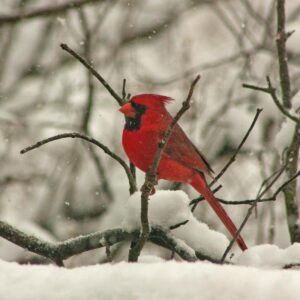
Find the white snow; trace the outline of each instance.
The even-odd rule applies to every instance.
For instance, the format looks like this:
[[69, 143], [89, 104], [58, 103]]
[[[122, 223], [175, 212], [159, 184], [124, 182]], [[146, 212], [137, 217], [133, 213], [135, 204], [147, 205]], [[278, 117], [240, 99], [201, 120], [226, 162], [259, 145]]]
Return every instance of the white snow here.
[[[286, 117], [283, 121], [280, 129], [276, 136], [274, 145], [279, 153], [282, 153], [284, 149], [288, 147], [292, 140], [295, 128], [296, 123], [288, 118]], [[291, 115], [295, 116], [299, 116], [300, 100], [300, 94], [298, 91], [297, 94], [293, 97], [292, 102], [292, 107], [289, 111]]]
[[237, 261], [240, 265], [252, 266], [274, 268], [281, 268], [286, 265], [296, 263], [300, 263], [300, 243], [296, 243], [285, 249], [281, 249], [277, 246], [268, 244], [255, 246], [242, 253], [239, 257]]
[[215, 299], [246, 300], [250, 299], [277, 300], [298, 300], [300, 292], [300, 272], [293, 270], [262, 270], [250, 267], [224, 265], [223, 266], [200, 262], [196, 263], [170, 262], [141, 263], [133, 264], [124, 262], [112, 265], [108, 264], [68, 269], [51, 266], [33, 266], [25, 265], [21, 266], [15, 263], [0, 262], [0, 299], [18, 300], [22, 299], [39, 300], [69, 300], [120, 299], [141, 299], [145, 300], [152, 299], [190, 299], [204, 300]]
[[282, 123], [279, 132], [276, 134], [275, 139], [274, 145], [278, 152], [278, 153], [282, 153], [284, 149], [288, 147], [291, 142], [292, 139], [295, 126], [295, 122], [294, 122], [289, 119], [285, 119]]
[[[196, 250], [200, 251], [205, 254], [209, 255], [214, 258], [220, 258], [228, 245], [228, 240], [222, 233], [209, 229], [207, 225], [198, 221], [192, 214], [188, 205], [190, 200], [185, 192], [181, 191], [165, 191], [157, 190], [155, 194], [150, 197], [149, 204], [149, 220], [151, 225], [159, 225], [167, 229], [171, 226], [187, 220], [189, 220], [188, 224], [183, 225], [176, 229], [172, 230], [172, 233], [178, 238], [185, 242], [189, 246]], [[128, 230], [133, 230], [140, 227], [140, 213], [141, 193], [137, 192], [131, 196], [125, 206], [123, 225], [124, 228]]]
[[[189, 199], [187, 195], [182, 191], [167, 191], [157, 190], [154, 195], [150, 196], [149, 203], [149, 219], [152, 224], [157, 224], [162, 226], [166, 228], [170, 226], [189, 219], [190, 215], [190, 211], [188, 208]], [[123, 226], [128, 230], [133, 230], [140, 227], [140, 212], [141, 196], [141, 192], [135, 192], [129, 199], [125, 206]]]

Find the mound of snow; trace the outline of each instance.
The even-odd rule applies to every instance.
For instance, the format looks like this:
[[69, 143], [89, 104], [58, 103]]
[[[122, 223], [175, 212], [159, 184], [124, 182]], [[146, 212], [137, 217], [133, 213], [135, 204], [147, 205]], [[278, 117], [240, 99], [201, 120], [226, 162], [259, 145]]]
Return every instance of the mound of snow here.
[[[198, 221], [191, 212], [189, 206], [190, 199], [188, 198], [187, 194], [182, 191], [156, 191], [156, 193], [150, 197], [149, 204], [149, 220], [151, 225], [159, 225], [169, 230], [169, 227], [189, 219], [188, 223], [172, 231], [175, 236], [183, 241], [192, 248], [217, 259], [221, 257], [229, 243], [227, 238], [222, 233], [209, 229], [207, 225]], [[137, 192], [131, 196], [126, 204], [124, 214], [123, 227], [129, 231], [134, 230], [140, 227], [140, 215], [141, 193]]]
[[281, 249], [277, 246], [268, 244], [255, 246], [242, 253], [239, 257], [237, 261], [239, 265], [253, 266], [275, 268], [281, 268], [286, 265], [296, 263], [300, 263], [300, 243], [296, 243], [285, 249]]

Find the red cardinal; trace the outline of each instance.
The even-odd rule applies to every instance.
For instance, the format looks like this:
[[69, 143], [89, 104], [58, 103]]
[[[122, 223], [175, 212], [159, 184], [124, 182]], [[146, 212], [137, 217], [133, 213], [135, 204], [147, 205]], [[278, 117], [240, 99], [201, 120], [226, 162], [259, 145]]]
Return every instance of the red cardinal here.
[[[164, 106], [173, 99], [165, 96], [150, 94], [143, 94], [132, 97], [130, 101], [122, 106], [119, 110], [126, 116], [126, 123], [123, 132], [123, 139], [122, 141], [124, 149], [131, 162], [142, 171], [147, 172], [152, 164], [157, 147], [170, 123], [173, 119]], [[202, 194], [216, 213], [230, 233], [234, 236], [237, 230], [236, 227], [207, 185], [204, 174], [212, 175], [212, 170], [204, 156], [197, 149], [189, 139], [179, 125], [176, 124], [167, 145], [164, 149], [157, 171], [157, 180], [162, 179], [190, 184], [201, 194]], [[242, 237], [238, 235], [237, 242], [239, 246], [242, 250], [248, 249]]]

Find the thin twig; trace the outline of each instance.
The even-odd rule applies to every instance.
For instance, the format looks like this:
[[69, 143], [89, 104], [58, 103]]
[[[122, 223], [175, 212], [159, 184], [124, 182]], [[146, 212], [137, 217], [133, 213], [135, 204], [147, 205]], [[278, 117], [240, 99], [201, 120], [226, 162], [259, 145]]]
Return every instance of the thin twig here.
[[279, 188], [277, 190], [274, 194], [273, 196], [276, 198], [279, 193], [293, 181], [299, 176], [300, 176], [300, 171], [297, 172], [297, 173], [288, 180]]
[[129, 254], [129, 261], [136, 262], [148, 238], [150, 230], [149, 222], [148, 217], [148, 203], [149, 197], [156, 183], [157, 179], [157, 169], [162, 155], [165, 147], [171, 135], [173, 129], [176, 124], [183, 114], [189, 109], [191, 100], [195, 85], [196, 85], [200, 78], [199, 74], [191, 84], [186, 100], [182, 104], [181, 110], [179, 110], [166, 130], [161, 141], [159, 143], [151, 166], [145, 177], [145, 181], [142, 187], [141, 204], [141, 219], [142, 231], [139, 239], [135, 245], [130, 249]]
[[126, 100], [126, 80], [124, 77], [123, 81], [122, 90], [122, 96], [124, 103]]
[[130, 187], [130, 191], [131, 193], [138, 190], [137, 189], [136, 184], [130, 169], [123, 159], [110, 150], [109, 148], [98, 141], [88, 136], [78, 133], [63, 133], [65, 134], [61, 134], [54, 136], [48, 138], [40, 141], [32, 145], [21, 150], [20, 153], [23, 154], [39, 147], [50, 142], [61, 139], [66, 138], [79, 138], [87, 141], [99, 147], [100, 148], [107, 154], [115, 160], [122, 166], [125, 171], [128, 178]]
[[[197, 204], [206, 199], [201, 195], [200, 196], [192, 200], [189, 204], [189, 205], [193, 205], [193, 206], [191, 210], [193, 213], [195, 209], [197, 205]], [[217, 186], [215, 189], [212, 190], [212, 191], [214, 194], [222, 188], [222, 185]]]
[[267, 178], [265, 174], [264, 176], [265, 178], [262, 182], [260, 188], [257, 193], [257, 196], [262, 191], [264, 187], [268, 185], [268, 183], [272, 181], [274, 177], [275, 178], [279, 173], [281, 173], [286, 169], [287, 165], [286, 163], [285, 165], [284, 165], [278, 170], [277, 170], [272, 174], [268, 177]]
[[226, 171], [235, 160], [237, 155], [248, 138], [248, 137], [250, 134], [255, 125], [258, 118], [263, 109], [257, 108], [255, 117], [254, 118], [248, 130], [237, 148], [235, 152], [227, 163], [222, 169], [219, 173], [212, 181], [210, 184], [211, 187]]
[[236, 240], [240, 234], [242, 230], [246, 224], [248, 220], [252, 213], [252, 212], [256, 205], [256, 202], [254, 202], [248, 210], [246, 215], [243, 221], [233, 237], [230, 242], [223, 255], [221, 259], [221, 263], [223, 263], [225, 260], [229, 252], [233, 246], [236, 241]]
[[250, 89], [254, 90], [259, 91], [270, 94], [270, 89], [268, 88], [261, 87], [250, 84], [243, 83], [242, 86], [244, 88]]
[[63, 43], [60, 45], [62, 49], [66, 51], [74, 57], [84, 65], [97, 79], [107, 90], [119, 104], [119, 105], [123, 105], [124, 103], [123, 99], [119, 96], [107, 82], [92, 66], [92, 65], [88, 63], [85, 59], [73, 50], [66, 44]]
[[252, 205], [254, 202], [259, 203], [267, 202], [271, 202], [276, 200], [276, 198], [270, 197], [269, 198], [259, 199], [260, 200], [255, 199], [251, 199], [239, 200], [235, 201], [227, 200], [219, 198], [217, 198], [218, 201], [223, 204], [228, 205]]
[[136, 167], [135, 166], [131, 161], [129, 165], [130, 169], [130, 170], [135, 182], [136, 182]]
[[243, 221], [233, 237], [230, 242], [223, 255], [221, 259], [221, 263], [223, 263], [225, 260], [229, 252], [232, 248], [236, 240], [240, 234], [242, 230], [246, 224], [252, 213], [257, 204], [257, 200], [260, 200], [267, 191], [272, 187], [282, 174], [284, 171], [284, 167], [275, 177], [265, 188], [264, 190], [260, 192], [261, 193], [257, 195], [256, 201], [254, 201], [248, 210], [246, 215]]
[[242, 84], [242, 87], [254, 90], [263, 92], [269, 94], [277, 107], [283, 114], [293, 121], [297, 123], [299, 122], [299, 118], [291, 114], [283, 107], [278, 98], [276, 94], [276, 89], [273, 87], [269, 76], [267, 76], [266, 79], [268, 86], [269, 87], [261, 87], [249, 84]]
[[[129, 101], [129, 100], [131, 96], [131, 95], [129, 92], [127, 95], [126, 88], [126, 84], [127, 82], [125, 78], [123, 80], [122, 91], [122, 95], [123, 101], [124, 103], [128, 101]], [[136, 183], [136, 169], [135, 165], [131, 162], [129, 162], [129, 166], [133, 177]]]
[[270, 94], [274, 102], [280, 111], [285, 115], [292, 120], [297, 123], [299, 122], [299, 118], [290, 114], [280, 102], [277, 96], [276, 95], [276, 89], [273, 87], [269, 76], [266, 77], [266, 78], [269, 90], [270, 90]]
[[184, 221], [183, 221], [169, 227], [170, 230], [173, 230], [178, 228], [188, 223], [189, 221], [190, 220], [186, 220]]
[[[288, 180], [281, 185], [274, 193], [271, 197], [260, 199], [252, 199], [236, 201], [228, 201], [223, 199], [217, 198], [218, 201], [226, 205], [250, 205], [254, 203], [254, 202], [258, 203], [275, 201], [276, 200], [279, 193], [283, 191], [284, 187], [285, 188], [300, 175], [300, 171], [298, 172]], [[285, 169], [284, 167], [283, 171]]]
[[[224, 175], [224, 174], [230, 166], [235, 160], [237, 155], [246, 141], [254, 126], [259, 116], [262, 111], [262, 109], [257, 108], [256, 114], [249, 128], [246, 133], [241, 142], [232, 156], [226, 164], [218, 174], [211, 182], [209, 185], [209, 187], [210, 187], [215, 184], [220, 177]], [[197, 205], [202, 199], [201, 197], [198, 202], [193, 203], [193, 206], [191, 210], [194, 211]]]

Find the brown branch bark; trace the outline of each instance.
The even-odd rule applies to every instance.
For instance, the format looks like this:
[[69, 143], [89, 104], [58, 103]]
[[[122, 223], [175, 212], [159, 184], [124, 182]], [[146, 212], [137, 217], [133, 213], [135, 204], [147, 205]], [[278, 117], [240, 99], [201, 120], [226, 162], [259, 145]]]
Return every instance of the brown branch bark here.
[[[286, 209], [287, 215], [287, 221], [290, 235], [292, 243], [296, 242], [300, 242], [300, 227], [298, 223], [298, 214], [299, 206], [297, 196], [297, 182], [295, 179], [292, 183], [284, 188], [285, 202]], [[297, 171], [299, 162], [300, 138], [300, 120], [296, 125], [294, 131], [291, 143], [288, 148], [287, 154], [287, 158], [286, 158], [288, 162], [287, 171], [288, 178], [293, 178], [293, 176], [297, 175]]]
[[291, 108], [291, 101], [290, 96], [291, 92], [289, 70], [287, 60], [286, 46], [287, 36], [285, 29], [285, 0], [277, 0], [277, 34], [276, 38], [277, 54], [279, 66], [280, 81], [282, 97], [283, 106], [288, 109]]
[[[278, 61], [279, 65], [279, 74], [281, 89], [283, 108], [290, 109], [291, 107], [291, 92], [289, 71], [287, 59], [286, 46], [287, 39], [289, 35], [285, 30], [285, 0], [277, 0], [277, 35], [276, 40]], [[300, 227], [298, 223], [298, 213], [299, 205], [297, 199], [296, 181], [295, 181], [285, 188], [284, 191], [288, 226], [292, 243], [293, 242], [300, 242]], [[299, 159], [300, 141], [300, 117], [295, 126], [292, 140], [287, 151], [287, 159], [288, 163], [287, 172], [288, 177], [290, 178], [297, 172]]]
[[[76, 255], [92, 250], [104, 247], [109, 247], [118, 243], [131, 241], [137, 239], [140, 230], [138, 230], [131, 232], [119, 228], [108, 230], [101, 232], [97, 232], [69, 239], [62, 242], [53, 243], [42, 240], [32, 235], [27, 234], [21, 231], [5, 222], [0, 221], [0, 237], [1, 237], [31, 252], [42, 256], [61, 266], [64, 260]], [[157, 226], [153, 226], [149, 236], [149, 241], [155, 244], [174, 251], [184, 260], [193, 262], [198, 259], [207, 259], [213, 262], [216, 260], [198, 251], [193, 254], [188, 247], [183, 244], [180, 240], [176, 238], [170, 233]]]

